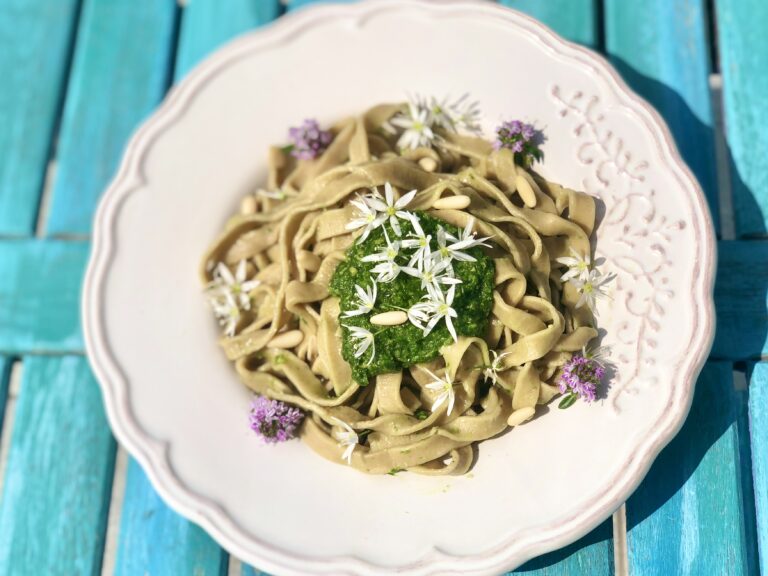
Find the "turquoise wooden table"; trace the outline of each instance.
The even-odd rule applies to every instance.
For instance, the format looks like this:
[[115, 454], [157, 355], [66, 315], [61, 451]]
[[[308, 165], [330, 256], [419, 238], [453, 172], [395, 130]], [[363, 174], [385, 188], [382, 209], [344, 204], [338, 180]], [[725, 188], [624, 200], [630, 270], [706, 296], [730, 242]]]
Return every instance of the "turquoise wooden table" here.
[[[0, 341], [0, 574], [245, 575], [260, 573], [227, 554], [199, 528], [170, 511], [157, 496], [139, 466], [117, 446], [105, 419], [100, 394], [83, 353], [78, 301], [94, 209], [132, 131], [159, 103], [167, 90], [201, 58], [234, 35], [265, 25], [308, 0], [188, 0], [183, 6], [170, 0], [0, 0]], [[768, 1], [759, 0], [505, 0], [508, 5], [538, 17], [561, 34], [604, 53], [633, 88], [655, 105], [669, 124], [683, 155], [705, 189], [720, 237], [716, 292], [718, 329], [711, 356], [698, 381], [692, 411], [681, 433], [662, 453], [639, 489], [609, 520], [577, 543], [529, 562], [514, 574], [547, 575], [768, 575], [768, 317], [766, 299], [768, 283], [768, 124]]]

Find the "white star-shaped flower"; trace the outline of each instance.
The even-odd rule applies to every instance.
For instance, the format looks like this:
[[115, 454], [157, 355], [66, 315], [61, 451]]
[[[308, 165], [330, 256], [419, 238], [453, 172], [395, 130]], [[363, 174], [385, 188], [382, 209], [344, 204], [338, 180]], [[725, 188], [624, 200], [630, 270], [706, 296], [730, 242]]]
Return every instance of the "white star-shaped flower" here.
[[462, 97], [450, 104], [447, 97], [440, 101], [434, 97], [430, 98], [429, 109], [434, 124], [439, 126], [448, 131], [455, 132], [462, 130], [477, 134], [481, 132], [479, 121], [480, 114], [479, 103], [476, 101], [468, 101], [469, 94], [465, 93]]
[[460, 284], [461, 280], [453, 276], [453, 271], [450, 260], [440, 260], [433, 257], [429, 257], [417, 262], [417, 267], [406, 266], [402, 268], [403, 272], [421, 280], [421, 288], [426, 290], [430, 285], [439, 289], [439, 285], [451, 285]]
[[408, 103], [408, 111], [400, 114], [391, 119], [390, 124], [395, 126], [404, 130], [397, 142], [398, 147], [402, 149], [415, 149], [421, 147], [430, 147], [435, 139], [435, 135], [432, 129], [432, 118], [428, 108], [418, 102], [412, 101]]
[[385, 195], [383, 199], [379, 194], [366, 198], [366, 202], [370, 207], [379, 212], [384, 214], [385, 218], [389, 218], [389, 223], [396, 235], [401, 236], [401, 231], [398, 219], [411, 220], [411, 213], [403, 210], [412, 200], [417, 192], [415, 189], [405, 194], [395, 202], [394, 195], [394, 191], [390, 183], [384, 183]]
[[241, 315], [240, 309], [233, 297], [230, 293], [225, 293], [224, 295], [211, 299], [211, 303], [214, 313], [219, 324], [222, 328], [226, 336], [230, 337], [234, 336], [238, 322], [240, 321]]
[[439, 288], [431, 284], [426, 286], [428, 294], [424, 297], [424, 302], [417, 303], [410, 308], [408, 312], [409, 320], [415, 325], [423, 331], [423, 336], [427, 336], [438, 323], [439, 321], [444, 319], [447, 327], [454, 341], [457, 341], [457, 335], [451, 319], [457, 317], [457, 312], [452, 307], [455, 294], [455, 285], [451, 285], [445, 294]]
[[456, 236], [446, 231], [442, 226], [438, 228], [437, 239], [438, 249], [433, 253], [438, 259], [450, 261], [452, 260], [472, 262], [477, 261], [474, 257], [464, 252], [464, 251], [476, 246], [482, 246], [491, 247], [484, 241], [489, 239], [489, 237], [481, 238], [476, 238], [472, 230], [474, 223], [474, 218], [470, 218], [464, 229]]
[[355, 358], [359, 358], [364, 355], [367, 350], [371, 347], [371, 355], [369, 360], [366, 365], [370, 365], [375, 357], [375, 342], [373, 333], [364, 328], [352, 325], [342, 325], [350, 331], [350, 337], [359, 341], [355, 344], [355, 350], [354, 354]]
[[561, 277], [561, 281], [565, 282], [577, 277], [580, 281], [585, 281], [589, 278], [591, 263], [591, 259], [588, 253], [583, 257], [571, 247], [570, 251], [574, 257], [561, 257], [556, 259], [557, 262], [568, 267], [568, 269]]
[[444, 378], [439, 377], [426, 368], [421, 368], [426, 372], [435, 380], [424, 387], [440, 393], [435, 400], [431, 408], [432, 413], [437, 411], [443, 404], [447, 402], [447, 415], [451, 415], [455, 402], [454, 382], [446, 369]]
[[342, 428], [342, 430], [334, 429], [332, 431], [332, 437], [338, 442], [341, 447], [345, 449], [342, 455], [342, 459], [346, 461], [348, 465], [351, 464], [352, 455], [359, 442], [359, 436], [350, 425], [336, 417], [331, 417], [331, 419], [336, 426]]
[[371, 271], [377, 275], [377, 281], [386, 283], [390, 282], [396, 278], [400, 272], [401, 268], [395, 261], [399, 253], [401, 246], [401, 241], [391, 242], [385, 228], [384, 233], [386, 241], [386, 245], [381, 251], [364, 257], [361, 261], [368, 262], [379, 262]]
[[246, 280], [247, 271], [245, 260], [241, 260], [237, 267], [234, 275], [224, 263], [218, 263], [214, 270], [214, 277], [213, 281], [209, 283], [206, 289], [210, 297], [217, 298], [222, 298], [226, 295], [231, 295], [233, 300], [239, 308], [246, 310], [250, 309], [251, 303], [249, 293], [261, 283], [257, 280]]
[[495, 350], [491, 350], [490, 352], [493, 358], [490, 365], [485, 367], [483, 372], [484, 378], [491, 380], [494, 385], [497, 385], [498, 373], [502, 368], [502, 361], [504, 357], [510, 354], [509, 352], [498, 355]]
[[345, 317], [350, 317], [362, 315], [370, 313], [374, 307], [377, 298], [378, 290], [377, 284], [374, 280], [371, 285], [365, 289], [356, 284], [355, 288], [358, 298], [358, 308], [354, 310], [345, 311], [342, 316]]
[[413, 267], [428, 257], [431, 252], [431, 235], [426, 235], [421, 227], [419, 219], [415, 214], [411, 214], [411, 222], [413, 229], [408, 235], [408, 237], [402, 241], [402, 248], [417, 248], [409, 262], [408, 266]]
[[580, 296], [575, 308], [579, 308], [586, 304], [595, 315], [597, 315], [596, 304], [596, 300], [606, 296], [604, 289], [605, 284], [612, 280], [613, 276], [603, 275], [598, 271], [593, 269], [589, 273], [586, 279], [576, 279], [571, 281], [579, 292]]
[[345, 227], [348, 231], [363, 228], [362, 235], [358, 238], [357, 243], [362, 243], [369, 235], [372, 231], [380, 226], [385, 222], [387, 218], [386, 214], [380, 213], [370, 205], [368, 201], [362, 198], [355, 199], [349, 202], [358, 209], [360, 216], [350, 221]]

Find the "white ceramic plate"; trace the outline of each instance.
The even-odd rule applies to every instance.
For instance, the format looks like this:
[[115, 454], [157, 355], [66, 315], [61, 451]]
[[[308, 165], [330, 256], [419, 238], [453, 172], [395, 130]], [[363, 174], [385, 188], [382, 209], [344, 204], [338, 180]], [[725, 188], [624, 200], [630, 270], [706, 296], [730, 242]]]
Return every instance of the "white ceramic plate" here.
[[[242, 37], [210, 57], [183, 81], [132, 139], [117, 176], [104, 197], [96, 219], [93, 251], [84, 291], [84, 321], [88, 353], [103, 390], [109, 418], [117, 438], [144, 467], [158, 491], [173, 508], [200, 524], [230, 552], [261, 568], [278, 573], [341, 573], [476, 574], [500, 572], [577, 539], [611, 514], [637, 486], [657, 454], [682, 425], [713, 332], [712, 282], [715, 254], [711, 222], [699, 188], [677, 154], [669, 134], [657, 114], [629, 90], [602, 58], [563, 40], [533, 20], [489, 3], [391, 0], [302, 10], [259, 32]], [[556, 409], [507, 435], [481, 444], [477, 466], [465, 477], [438, 478], [409, 475], [372, 477], [323, 460], [300, 442], [263, 448], [247, 428], [249, 396], [216, 345], [216, 332], [196, 277], [199, 258], [245, 193], [264, 180], [266, 147], [285, 138], [286, 128], [312, 116], [326, 124], [379, 102], [402, 100], [406, 91], [438, 95], [470, 92], [483, 106], [486, 134], [502, 119], [517, 117], [534, 122], [546, 132], [544, 176], [601, 196], [606, 212], [597, 234], [597, 251], [617, 275], [612, 300], [601, 302], [599, 319], [618, 370], [606, 401], [562, 411]]]

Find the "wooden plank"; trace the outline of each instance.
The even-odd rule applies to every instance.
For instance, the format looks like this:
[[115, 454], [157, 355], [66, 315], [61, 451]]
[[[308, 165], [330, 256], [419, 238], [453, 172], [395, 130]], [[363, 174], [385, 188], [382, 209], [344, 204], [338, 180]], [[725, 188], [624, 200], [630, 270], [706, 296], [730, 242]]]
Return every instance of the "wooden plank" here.
[[759, 555], [760, 573], [768, 576], [768, 363], [763, 362], [755, 365], [752, 372], [749, 387], [749, 425], [751, 443], [752, 473], [756, 513], [757, 529], [757, 547]]
[[268, 573], [260, 571], [250, 566], [244, 564], [241, 569], [240, 576], [270, 576]]
[[89, 233], [96, 203], [114, 172], [128, 138], [164, 95], [169, 80], [175, 36], [177, 8], [173, 0], [85, 0], [62, 124], [57, 174], [46, 232], [52, 235]]
[[627, 503], [629, 573], [633, 574], [656, 575], [678, 574], [682, 576], [705, 574], [728, 574], [734, 576], [751, 574], [748, 550], [750, 539], [744, 531], [740, 477], [739, 431], [738, 422], [746, 410], [743, 396], [734, 391], [731, 363], [707, 363], [698, 381], [691, 411], [682, 430], [662, 452], [644, 481]]
[[119, 535], [120, 539], [114, 576], [130, 576], [188, 574], [198, 576], [226, 576], [228, 556], [202, 529], [186, 520], [167, 507], [153, 488], [140, 466], [131, 458], [128, 469]]
[[[283, 4], [284, 3], [288, 11], [292, 11], [297, 9], [315, 4], [321, 3], [325, 0], [284, 0]], [[335, 3], [341, 4], [346, 3], [353, 3], [359, 0], [336, 0]]]
[[598, 47], [598, 23], [597, 8], [598, 0], [548, 0], [544, 3], [540, 0], [500, 0], [500, 4], [523, 12], [539, 20], [559, 34], [569, 40], [594, 48]]
[[29, 357], [24, 359], [21, 389], [17, 404], [0, 510], [0, 573], [19, 575], [60, 574], [100, 574], [116, 446], [106, 420], [98, 387], [83, 357], [68, 356], [55, 358]]
[[735, 360], [756, 359], [768, 354], [768, 252], [768, 241], [720, 241], [718, 245], [718, 269], [715, 288], [717, 323], [716, 334], [711, 356]]
[[3, 72], [3, 81], [0, 93], [0, 189], [0, 235], [30, 235], [34, 233], [39, 201], [58, 117], [69, 64], [69, 54], [78, 13], [78, 0], [41, 0], [34, 2], [23, 0], [4, 0], [2, 7], [3, 16], [0, 20], [0, 67]]
[[731, 156], [730, 173], [732, 187], [736, 230], [739, 236], [765, 236], [768, 225], [768, 134], [764, 128], [768, 115], [768, 105], [764, 96], [768, 90], [768, 77], [765, 73], [765, 63], [768, 59], [768, 37], [764, 34], [768, 17], [768, 3], [763, 0], [718, 0], [715, 4], [716, 8], [718, 35], [723, 86], [726, 133]]
[[20, 353], [61, 352], [82, 351], [83, 347], [80, 326], [79, 304], [82, 278], [89, 249], [88, 243], [32, 240], [0, 241], [0, 352], [9, 354]]
[[242, 33], [270, 22], [279, 16], [281, 9], [279, 0], [229, 0], [225, 3], [218, 0], [195, 0], [187, 5], [183, 12], [175, 72], [176, 81], [181, 79], [191, 68], [212, 51], [227, 41]]
[[643, 2], [627, 2], [623, 0], [605, 0], [605, 21], [606, 51], [612, 63], [631, 87], [650, 102], [663, 116], [670, 128], [682, 156], [697, 177], [705, 193], [718, 231], [719, 226], [714, 147], [713, 116], [709, 85], [710, 66], [707, 33], [707, 17], [705, 3], [700, 0], [647, 0]]
[[543, 555], [528, 562], [518, 569], [508, 574], [530, 576], [611, 576], [615, 574], [614, 565], [614, 552], [612, 534], [612, 524], [610, 518], [583, 538], [574, 543], [559, 550]]

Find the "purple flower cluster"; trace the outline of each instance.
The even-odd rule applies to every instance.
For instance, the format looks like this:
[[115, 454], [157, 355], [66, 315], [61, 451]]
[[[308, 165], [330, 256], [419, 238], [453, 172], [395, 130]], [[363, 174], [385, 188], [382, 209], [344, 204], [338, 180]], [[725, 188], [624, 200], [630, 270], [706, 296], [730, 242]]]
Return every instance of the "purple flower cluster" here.
[[506, 148], [510, 149], [524, 164], [528, 165], [541, 158], [541, 153], [536, 140], [536, 131], [532, 125], [516, 120], [506, 121], [497, 127], [496, 132], [497, 138], [493, 144], [495, 150]]
[[604, 367], [596, 360], [580, 355], [575, 355], [564, 365], [562, 373], [559, 380], [559, 388], [561, 393], [569, 392], [577, 395], [588, 402], [594, 401], [596, 397], [597, 388], [603, 378], [605, 371]]
[[277, 443], [292, 439], [295, 435], [297, 427], [301, 424], [304, 416], [301, 411], [281, 401], [269, 399], [265, 396], [257, 396], [252, 403], [250, 414], [250, 428], [266, 443]]
[[291, 155], [297, 158], [306, 160], [315, 158], [324, 152], [332, 140], [332, 135], [330, 131], [320, 129], [319, 125], [315, 119], [306, 119], [302, 125], [298, 127], [293, 127], [289, 129], [289, 138], [292, 143]]

